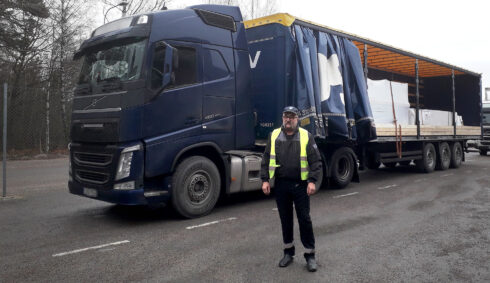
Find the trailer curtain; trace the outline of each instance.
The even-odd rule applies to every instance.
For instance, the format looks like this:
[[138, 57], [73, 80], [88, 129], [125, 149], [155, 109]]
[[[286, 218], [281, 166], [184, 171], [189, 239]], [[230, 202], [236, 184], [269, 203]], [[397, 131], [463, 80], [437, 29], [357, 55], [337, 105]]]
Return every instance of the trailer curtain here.
[[361, 142], [371, 140], [376, 138], [373, 120], [362, 66], [359, 51], [352, 42], [344, 38], [310, 29], [295, 24], [292, 30], [296, 38], [296, 63], [295, 90], [298, 108], [301, 112], [301, 125], [317, 136], [323, 137], [327, 136], [331, 139], [356, 139]]

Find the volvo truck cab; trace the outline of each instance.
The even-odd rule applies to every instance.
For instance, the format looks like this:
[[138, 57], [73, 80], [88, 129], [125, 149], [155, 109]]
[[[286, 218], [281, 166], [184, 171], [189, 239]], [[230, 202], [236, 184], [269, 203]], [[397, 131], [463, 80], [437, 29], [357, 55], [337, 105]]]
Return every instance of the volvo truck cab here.
[[[74, 95], [71, 129], [69, 189], [71, 193], [118, 204], [133, 205], [167, 202], [170, 198], [181, 214], [188, 217], [198, 216], [209, 212], [215, 204], [221, 189], [230, 191], [231, 158], [238, 164], [249, 154], [227, 154], [232, 150], [246, 150], [253, 147], [255, 138], [254, 121], [250, 99], [250, 76], [249, 55], [241, 13], [237, 7], [213, 5], [198, 5], [186, 9], [161, 11], [122, 18], [97, 28], [76, 53], [75, 58], [82, 61], [82, 68]], [[194, 171], [187, 169], [204, 164], [205, 169]]]

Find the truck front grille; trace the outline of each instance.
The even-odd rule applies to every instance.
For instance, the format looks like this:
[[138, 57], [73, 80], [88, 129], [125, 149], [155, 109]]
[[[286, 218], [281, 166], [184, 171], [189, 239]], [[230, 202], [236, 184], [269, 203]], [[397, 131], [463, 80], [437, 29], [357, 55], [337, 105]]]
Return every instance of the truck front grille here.
[[91, 171], [83, 170], [76, 170], [76, 177], [80, 182], [84, 182], [96, 184], [101, 185], [107, 183], [109, 180], [109, 174], [105, 173]]
[[112, 155], [110, 154], [90, 153], [74, 152], [74, 158], [75, 162], [79, 165], [89, 165], [102, 166], [106, 166], [111, 163], [112, 159]]

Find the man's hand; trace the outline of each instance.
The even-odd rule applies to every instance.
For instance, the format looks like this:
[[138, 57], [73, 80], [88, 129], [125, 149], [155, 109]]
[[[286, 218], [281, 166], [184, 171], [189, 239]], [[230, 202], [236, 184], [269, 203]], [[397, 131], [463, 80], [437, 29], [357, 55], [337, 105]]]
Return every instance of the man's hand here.
[[270, 186], [269, 182], [263, 182], [262, 187], [262, 189], [265, 195], [269, 195], [270, 193]]
[[316, 192], [316, 188], [315, 183], [311, 182], [309, 182], [307, 188], [307, 193], [309, 196], [315, 193]]

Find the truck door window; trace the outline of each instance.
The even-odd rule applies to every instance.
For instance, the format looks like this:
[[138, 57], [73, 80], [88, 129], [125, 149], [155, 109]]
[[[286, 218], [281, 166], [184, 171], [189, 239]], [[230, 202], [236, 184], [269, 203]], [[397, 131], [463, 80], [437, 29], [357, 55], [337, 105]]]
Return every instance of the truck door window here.
[[[173, 54], [175, 63], [172, 69], [172, 82], [165, 89], [170, 89], [192, 84], [197, 83], [197, 61], [196, 50], [190, 47], [176, 46], [171, 46], [176, 49]], [[158, 45], [155, 47], [152, 65], [151, 86], [152, 89], [157, 89], [161, 87], [163, 74], [168, 70], [164, 70], [165, 52], [166, 47], [163, 45]]]
[[204, 66], [205, 70], [204, 75], [204, 81], [211, 81], [223, 78], [228, 76], [230, 72], [228, 67], [225, 62], [222, 55], [217, 50], [213, 50], [209, 49], [208, 51], [208, 55], [203, 56], [204, 60]]

